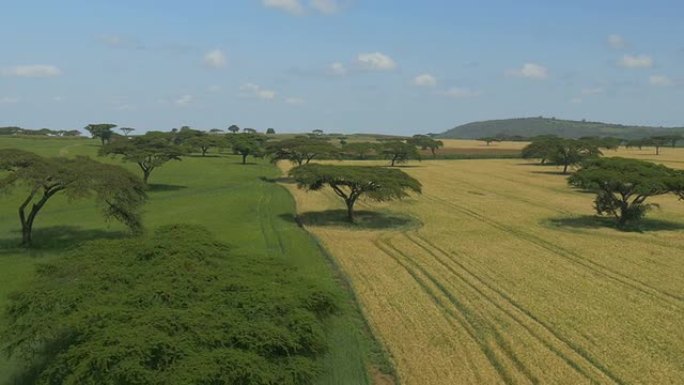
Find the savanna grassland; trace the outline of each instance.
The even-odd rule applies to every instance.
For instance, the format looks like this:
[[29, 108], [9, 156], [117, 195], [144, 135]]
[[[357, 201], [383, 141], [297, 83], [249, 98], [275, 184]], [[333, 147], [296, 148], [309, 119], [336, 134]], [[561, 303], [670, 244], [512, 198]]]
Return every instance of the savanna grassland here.
[[[340, 311], [325, 322], [329, 350], [321, 360], [323, 372], [316, 384], [367, 384], [371, 382], [370, 366], [382, 366], [381, 354], [367, 333], [365, 323], [348, 291], [344, 289], [334, 267], [316, 241], [293, 221], [295, 206], [291, 194], [270, 179], [278, 177], [280, 171], [264, 159], [242, 166], [238, 156], [205, 157], [191, 156], [169, 163], [154, 171], [150, 181], [149, 201], [144, 210], [143, 220], [147, 229], [153, 230], [161, 226], [179, 223], [205, 226], [217, 239], [230, 245], [236, 253], [251, 257], [253, 265], [258, 266], [262, 258], [274, 258], [282, 260], [340, 298]], [[17, 209], [25, 193], [20, 188], [0, 196], [0, 308], [6, 308], [9, 293], [26, 287], [34, 276], [36, 264], [60, 260], [75, 244], [91, 240], [118, 239], [128, 236], [125, 227], [116, 222], [106, 223], [90, 200], [69, 201], [60, 195], [52, 198], [38, 216], [34, 233], [34, 247], [28, 251], [17, 247], [21, 237]], [[27, 150], [46, 156], [96, 155], [100, 141], [82, 139], [0, 138], [0, 148], [13, 148]], [[7, 383], [20, 364], [2, 356], [0, 360], [0, 383]], [[134, 164], [125, 162], [124, 166], [136, 173], [140, 172]], [[98, 160], [121, 164], [121, 160], [97, 158]]]
[[[507, 384], [682, 384], [684, 373], [684, 203], [669, 195], [650, 199], [661, 207], [649, 213], [638, 232], [617, 231], [611, 221], [595, 217], [592, 206], [594, 195], [571, 189], [557, 168], [517, 159], [413, 161], [403, 170], [423, 183], [423, 194], [397, 203], [359, 203], [359, 223], [353, 227], [341, 224], [343, 202], [330, 191], [306, 192], [286, 183], [296, 200], [301, 222], [332, 253], [351, 282], [372, 329], [390, 352], [403, 385]], [[675, 168], [684, 168], [684, 149], [664, 149], [659, 157], [649, 148], [638, 150], [605, 151], [606, 156], [619, 155], [660, 162]], [[484, 143], [447, 141], [444, 148], [484, 148]], [[516, 143], [494, 143], [492, 149], [525, 145]], [[381, 164], [385, 162], [345, 162], [341, 164]]]

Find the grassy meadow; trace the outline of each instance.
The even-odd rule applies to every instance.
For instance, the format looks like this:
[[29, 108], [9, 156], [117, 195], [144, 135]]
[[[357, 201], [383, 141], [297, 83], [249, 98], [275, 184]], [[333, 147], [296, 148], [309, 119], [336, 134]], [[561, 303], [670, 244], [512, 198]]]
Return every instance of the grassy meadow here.
[[[378, 204], [360, 201], [360, 223], [353, 227], [342, 224], [342, 201], [329, 190], [308, 193], [285, 183], [295, 197], [302, 222], [335, 257], [352, 284], [371, 327], [384, 344], [395, 362], [401, 383], [408, 385], [497, 384], [681, 384], [684, 374], [684, 203], [671, 196], [650, 198], [662, 207], [649, 213], [640, 231], [624, 232], [615, 229], [611, 221], [595, 217], [592, 206], [594, 196], [570, 188], [559, 169], [517, 159], [414, 161], [402, 169], [423, 183], [423, 195], [399, 202]], [[665, 149], [656, 157], [652, 149], [607, 151], [606, 156], [619, 155], [660, 162], [675, 168], [684, 168], [684, 149]], [[481, 142], [448, 140], [445, 148], [484, 148]], [[491, 148], [525, 144], [494, 143]], [[341, 164], [386, 164], [376, 161]]]
[[[323, 385], [344, 384], [370, 384], [372, 376], [383, 377], [371, 365], [383, 367], [382, 355], [366, 331], [367, 327], [343, 281], [335, 271], [335, 267], [315, 239], [294, 222], [295, 206], [291, 196], [283, 187], [269, 180], [279, 176], [279, 170], [264, 160], [244, 166], [240, 165], [238, 157], [223, 156], [219, 157], [185, 157], [181, 162], [171, 162], [153, 172], [150, 182], [149, 201], [145, 207], [144, 224], [150, 229], [169, 224], [182, 223], [203, 225], [211, 230], [216, 238], [231, 245], [237, 253], [253, 256], [255, 265], [266, 256], [284, 258], [322, 285], [338, 293], [343, 300], [341, 312], [329, 321], [328, 334], [330, 350], [323, 360], [324, 374], [316, 383]], [[32, 277], [36, 264], [57, 259], [76, 243], [94, 239], [117, 238], [127, 236], [123, 226], [115, 222], [109, 224], [104, 221], [91, 202], [84, 200], [69, 202], [59, 195], [51, 199], [36, 220], [33, 249], [29, 252], [16, 247], [20, 240], [19, 223], [17, 208], [23, 195], [21, 190], [0, 196], [0, 308], [4, 308], [9, 293], [23, 287]], [[18, 148], [49, 156], [73, 156], [79, 154], [95, 156], [99, 146], [98, 141], [81, 139], [56, 139], [0, 138], [0, 148]], [[0, 359], [0, 384], [8, 382], [18, 363], [8, 361], [3, 355]], [[130, 163], [125, 166], [138, 173], [137, 166]], [[111, 158], [109, 162], [120, 163]]]

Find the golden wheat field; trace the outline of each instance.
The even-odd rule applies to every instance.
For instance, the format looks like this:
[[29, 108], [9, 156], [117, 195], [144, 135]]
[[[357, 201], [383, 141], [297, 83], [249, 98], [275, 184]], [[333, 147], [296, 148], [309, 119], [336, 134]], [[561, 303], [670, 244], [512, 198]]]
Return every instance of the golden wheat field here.
[[[671, 196], [651, 199], [662, 207], [650, 213], [643, 232], [620, 232], [593, 218], [592, 195], [570, 189], [554, 167], [544, 167], [520, 160], [417, 161], [402, 169], [423, 182], [423, 194], [408, 200], [386, 204], [362, 202], [357, 209], [382, 212], [395, 227], [356, 229], [322, 220], [324, 211], [344, 207], [331, 191], [306, 192], [286, 183], [295, 196], [304, 224], [334, 256], [353, 286], [370, 326], [385, 345], [394, 362], [403, 385], [510, 384], [684, 384], [684, 203]], [[666, 149], [656, 158], [650, 148], [642, 151], [622, 150], [606, 153], [660, 161], [673, 167], [684, 168], [684, 149]], [[420, 225], [400, 222], [404, 214], [416, 218]]]

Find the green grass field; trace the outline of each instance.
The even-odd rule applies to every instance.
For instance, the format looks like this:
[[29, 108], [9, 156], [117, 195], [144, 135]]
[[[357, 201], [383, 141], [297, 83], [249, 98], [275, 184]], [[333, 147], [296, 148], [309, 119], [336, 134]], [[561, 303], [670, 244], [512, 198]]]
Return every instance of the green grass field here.
[[[153, 172], [150, 182], [149, 203], [145, 206], [144, 223], [147, 228], [176, 223], [199, 224], [211, 229], [216, 238], [233, 246], [237, 252], [253, 256], [256, 264], [264, 256], [277, 256], [290, 261], [306, 275], [339, 292], [347, 299], [340, 314], [329, 321], [329, 352], [324, 358], [325, 375], [320, 378], [318, 384], [367, 384], [371, 382], [368, 374], [370, 365], [383, 365], [381, 355], [366, 330], [365, 324], [350, 293], [346, 290], [335, 268], [314, 239], [294, 222], [295, 204], [290, 194], [278, 184], [268, 180], [279, 176], [280, 170], [264, 161], [242, 166], [236, 156], [216, 157], [186, 157], [182, 161], [169, 163]], [[106, 223], [90, 200], [69, 202], [62, 197], [55, 196], [42, 211], [36, 221], [34, 236], [35, 247], [29, 252], [15, 247], [19, 242], [19, 222], [16, 210], [23, 195], [20, 190], [0, 196], [0, 308], [4, 308], [9, 293], [21, 288], [31, 279], [36, 264], [59, 258], [67, 249], [80, 242], [95, 239], [126, 237], [125, 227], [117, 223]], [[99, 146], [97, 141], [82, 139], [50, 139], [0, 138], [0, 148], [17, 148], [48, 156], [95, 155]], [[17, 364], [2, 357], [0, 361], [0, 383], [8, 382]], [[133, 171], [138, 172], [134, 164], [124, 164]], [[109, 158], [108, 162], [120, 163]]]

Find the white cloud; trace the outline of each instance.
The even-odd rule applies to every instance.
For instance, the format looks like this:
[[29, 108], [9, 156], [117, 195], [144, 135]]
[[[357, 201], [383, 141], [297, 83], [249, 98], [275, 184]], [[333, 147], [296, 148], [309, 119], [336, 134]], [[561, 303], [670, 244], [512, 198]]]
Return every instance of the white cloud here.
[[654, 62], [651, 56], [645, 55], [624, 55], [617, 64], [625, 68], [636, 69], [649, 68], [653, 67]]
[[512, 76], [521, 77], [530, 79], [543, 80], [549, 78], [549, 72], [547, 68], [541, 65], [534, 63], [525, 63], [521, 68], [507, 71], [508, 74]]
[[329, 66], [329, 72], [330, 74], [339, 76], [346, 75], [348, 71], [346, 67], [343, 63], [337, 62], [333, 63]]
[[174, 101], [174, 104], [181, 107], [185, 107], [189, 105], [193, 102], [194, 98], [192, 95], [187, 94], [182, 96]]
[[227, 60], [225, 55], [220, 49], [216, 49], [207, 53], [204, 57], [204, 61], [205, 65], [209, 66], [209, 67], [217, 69], [225, 67]]
[[339, 12], [340, 8], [339, 3], [335, 0], [310, 0], [310, 6], [316, 10], [324, 14], [333, 14]]
[[437, 85], [437, 81], [436, 77], [430, 74], [425, 73], [417, 76], [414, 78], [413, 83], [415, 86], [424, 87], [433, 87]]
[[627, 43], [624, 38], [620, 35], [616, 34], [612, 34], [608, 37], [607, 41], [610, 46], [615, 49], [622, 49], [626, 47]]
[[275, 91], [271, 90], [264, 89], [260, 86], [252, 83], [248, 83], [240, 87], [241, 95], [247, 97], [253, 97], [265, 100], [271, 100], [275, 99], [277, 94]]
[[665, 87], [672, 86], [675, 84], [673, 80], [666, 76], [662, 75], [653, 75], [649, 77], [649, 82], [652, 86]]
[[0, 104], [14, 104], [20, 102], [20, 98], [14, 97], [0, 97]]
[[583, 99], [579, 97], [575, 97], [575, 98], [570, 99], [570, 103], [575, 104], [579, 104], [583, 103]]
[[305, 104], [305, 100], [295, 97], [289, 97], [285, 99], [285, 103], [287, 104], [294, 105], [301, 105]]
[[480, 96], [482, 92], [463, 87], [453, 87], [446, 91], [442, 92], [442, 95], [450, 97], [462, 99], [466, 98], [470, 98]]
[[389, 71], [395, 69], [397, 66], [396, 62], [390, 57], [382, 53], [378, 52], [372, 53], [362, 53], [357, 56], [357, 63], [363, 68], [368, 70], [383, 71]]
[[304, 13], [304, 8], [299, 0], [262, 0], [263, 5], [269, 8], [273, 8], [277, 9], [296, 15], [300, 15]]
[[597, 95], [605, 93], [605, 89], [601, 87], [596, 87], [592, 88], [585, 88], [581, 91], [582, 95], [590, 96], [591, 95]]
[[61, 70], [57, 67], [52, 65], [19, 65], [0, 69], [0, 74], [5, 76], [20, 77], [36, 78], [45, 77], [54, 77], [58, 76], [62, 74]]

